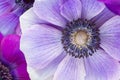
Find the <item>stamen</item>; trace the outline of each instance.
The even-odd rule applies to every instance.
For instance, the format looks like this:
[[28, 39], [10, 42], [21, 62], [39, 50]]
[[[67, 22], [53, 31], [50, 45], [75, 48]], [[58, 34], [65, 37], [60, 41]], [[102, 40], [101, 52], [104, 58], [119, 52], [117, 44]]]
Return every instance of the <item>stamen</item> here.
[[91, 21], [80, 19], [76, 20], [75, 20], [71, 22], [70, 22], [67, 24], [65, 29], [63, 30], [62, 43], [66, 52], [70, 55], [71, 55], [76, 58], [78, 58], [92, 56], [96, 51], [99, 47], [100, 41], [99, 35], [99, 31]]
[[26, 4], [30, 3], [34, 3], [34, 0], [23, 0]]
[[20, 3], [22, 1], [20, 0], [15, 0], [15, 3]]
[[16, 5], [24, 9], [25, 10], [26, 10], [32, 7], [34, 2], [34, 0], [15, 0]]
[[0, 62], [0, 80], [13, 80], [12, 74], [10, 73], [9, 68], [4, 65]]

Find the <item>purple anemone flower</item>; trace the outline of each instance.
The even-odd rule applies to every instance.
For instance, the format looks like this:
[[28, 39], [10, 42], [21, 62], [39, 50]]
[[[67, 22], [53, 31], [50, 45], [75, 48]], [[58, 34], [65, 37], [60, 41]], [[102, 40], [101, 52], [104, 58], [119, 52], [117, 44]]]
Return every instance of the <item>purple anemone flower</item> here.
[[18, 30], [19, 28], [19, 16], [23, 14], [25, 11], [31, 7], [32, 7], [34, 0], [0, 0], [0, 32], [5, 35], [14, 33], [18, 32], [16, 33], [20, 33], [20, 30]]
[[120, 0], [98, 0], [104, 2], [109, 9], [115, 13], [119, 15], [120, 15]]
[[[119, 80], [120, 78], [120, 65], [118, 61], [120, 60], [120, 45], [119, 47], [120, 41], [120, 16], [118, 16], [113, 13], [106, 8], [104, 4], [96, 0], [41, 0], [36, 0], [33, 6], [34, 7], [30, 9], [26, 12], [20, 17], [20, 21], [22, 32], [20, 43], [20, 49], [24, 52], [29, 68], [27, 69], [31, 69], [34, 70], [35, 76], [31, 75], [34, 74], [29, 71], [32, 80], [46, 80], [46, 79], [51, 80]], [[36, 76], [36, 79], [32, 78]]]
[[2, 35], [0, 38], [1, 43], [0, 48], [1, 46], [0, 61], [0, 80], [30, 80], [27, 70], [27, 66], [26, 61], [23, 54], [19, 49], [19, 47], [20, 37], [17, 35], [9, 35], [7, 36], [2, 38]]

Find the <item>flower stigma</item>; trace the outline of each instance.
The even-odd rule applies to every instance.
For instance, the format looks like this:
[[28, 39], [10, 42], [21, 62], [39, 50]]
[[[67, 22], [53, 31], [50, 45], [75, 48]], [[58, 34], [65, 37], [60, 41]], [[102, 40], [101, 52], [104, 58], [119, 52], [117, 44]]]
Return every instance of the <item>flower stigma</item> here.
[[85, 46], [88, 41], [89, 34], [88, 36], [87, 32], [81, 30], [79, 31], [78, 31], [74, 33], [73, 34], [71, 38], [72, 38], [72, 43], [78, 47], [81, 48], [83, 46]]
[[70, 55], [71, 55], [76, 58], [78, 58], [92, 56], [95, 51], [96, 53], [96, 51], [99, 47], [100, 42], [99, 33], [99, 29], [95, 27], [95, 24], [91, 21], [84, 19], [77, 19], [79, 20], [74, 20], [68, 23], [67, 23], [66, 27], [62, 32], [63, 34], [62, 39], [62, 43], [66, 52]]

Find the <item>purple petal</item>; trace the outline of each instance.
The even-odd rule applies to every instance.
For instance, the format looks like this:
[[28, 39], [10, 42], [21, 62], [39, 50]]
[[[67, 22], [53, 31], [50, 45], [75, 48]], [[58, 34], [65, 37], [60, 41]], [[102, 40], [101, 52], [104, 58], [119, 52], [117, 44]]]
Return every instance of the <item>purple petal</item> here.
[[85, 59], [86, 73], [87, 77], [86, 75], [86, 80], [119, 80], [120, 78], [120, 67], [118, 61], [115, 60], [108, 55], [107, 56], [107, 52], [106, 54], [103, 50], [97, 50], [97, 52], [91, 56]]
[[116, 6], [115, 4], [106, 4], [106, 5], [108, 8], [109, 9], [113, 12], [119, 15], [120, 15], [120, 2], [119, 0], [119, 4], [118, 6], [116, 2]]
[[34, 13], [33, 8], [31, 8], [27, 11], [22, 15], [21, 15], [20, 19], [20, 23], [21, 27], [20, 25], [22, 32], [26, 31], [26, 29], [30, 28], [31, 25], [37, 24], [44, 23], [43, 21], [39, 19], [37, 15]]
[[22, 64], [18, 64], [20, 65], [18, 66], [15, 68], [14, 68], [13, 72], [16, 76], [15, 75], [15, 80], [31, 80], [29, 77], [29, 75], [27, 71], [27, 67], [26, 63], [23, 62]]
[[22, 34], [20, 26], [20, 25], [19, 23], [15, 30], [15, 34], [20, 35]]
[[19, 7], [11, 12], [14, 14], [15, 14], [15, 15], [20, 17], [24, 12], [24, 9], [20, 7]]
[[69, 0], [59, 0], [59, 2], [60, 6], [64, 4], [64, 3], [68, 1]]
[[2, 39], [3, 39], [3, 36], [0, 32], [0, 44]]
[[63, 47], [61, 43], [61, 39], [62, 33], [58, 30], [50, 26], [44, 25], [35, 25], [30, 28], [32, 29], [26, 30], [26, 32], [22, 34], [21, 41], [21, 49], [25, 54], [25, 56], [28, 62], [28, 65], [33, 67], [37, 69], [40, 69], [45, 67], [46, 66], [57, 57], [63, 52]]
[[[25, 61], [24, 56], [20, 50], [19, 49], [19, 43], [20, 37], [16, 35], [9, 35], [5, 37], [4, 37], [1, 42], [1, 46], [2, 56], [7, 62], [17, 64], [19, 64], [20, 60], [21, 62], [24, 61]], [[7, 49], [7, 50], [6, 51], [6, 49]], [[18, 58], [19, 58], [19, 59], [18, 60]], [[15, 62], [16, 63], [14, 63], [14, 62]], [[19, 63], [17, 63], [17, 62], [18, 62]]]
[[[47, 78], [51, 77], [51, 76], [54, 76], [54, 74], [58, 66], [58, 65], [63, 59], [65, 57], [65, 53], [64, 52], [54, 60], [49, 65], [42, 69], [35, 69], [36, 73], [39, 75], [39, 80], [47, 80]], [[31, 78], [32, 80], [35, 80], [32, 78], [33, 76], [31, 75]], [[30, 74], [32, 74], [32, 72], [31, 71], [29, 71]], [[49, 80], [49, 79], [48, 79]], [[53, 79], [52, 80], [53, 80]]]
[[59, 65], [57, 70], [54, 76], [54, 79], [52, 80], [84, 80], [85, 74], [84, 66], [83, 59], [79, 59], [72, 57], [68, 55], [67, 55]]
[[96, 16], [101, 13], [104, 9], [105, 8], [104, 4], [99, 2], [100, 1], [94, 0], [81, 0], [82, 4], [83, 11], [81, 12], [83, 12], [82, 15], [83, 17], [90, 20], [92, 18]]
[[102, 25], [107, 21], [114, 16], [116, 15], [109, 10], [110, 9], [105, 8], [101, 13], [92, 19], [92, 21], [96, 23], [96, 27], [100, 27]]
[[12, 5], [8, 2], [10, 1], [4, 0], [0, 0], [0, 16], [10, 12], [11, 9], [12, 11]]
[[113, 12], [120, 15], [120, 0], [98, 0], [104, 2], [109, 9]]
[[36, 0], [35, 4], [34, 2], [34, 8], [33, 6], [35, 13], [38, 14], [36, 15], [40, 17], [39, 18], [43, 20], [58, 26], [65, 27], [66, 23], [66, 21], [60, 14], [59, 6], [60, 8], [59, 4], [59, 0], [51, 0], [53, 1], [47, 0]]
[[101, 1], [106, 3], [110, 3], [111, 0], [99, 0], [97, 1]]
[[120, 43], [120, 16], [116, 16], [112, 18], [103, 25], [100, 27], [100, 33], [101, 41], [101, 45], [100, 46], [110, 55], [116, 59], [120, 60], [120, 45], [119, 47]]
[[67, 20], [71, 21], [76, 20], [81, 17], [81, 10], [82, 8], [80, 0], [69, 0], [65, 2], [61, 7], [61, 12], [62, 16], [64, 16]]
[[10, 34], [15, 32], [15, 29], [19, 23], [19, 17], [16, 15], [12, 13], [8, 14], [5, 15], [0, 17], [0, 32], [5, 35]]
[[25, 80], [30, 80], [29, 77], [28, 73], [27, 72], [27, 66], [23, 53], [19, 50], [19, 46], [20, 38], [18, 35], [9, 35], [5, 37], [4, 37], [1, 42], [1, 49], [2, 59], [10, 65], [10, 69], [11, 67], [12, 69], [11, 73], [15, 74], [15, 78]]

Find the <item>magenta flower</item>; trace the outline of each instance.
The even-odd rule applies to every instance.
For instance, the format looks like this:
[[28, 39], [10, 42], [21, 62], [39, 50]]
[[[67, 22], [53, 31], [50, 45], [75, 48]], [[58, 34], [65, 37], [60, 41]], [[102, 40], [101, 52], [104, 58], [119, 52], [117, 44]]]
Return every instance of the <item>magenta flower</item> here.
[[0, 80], [30, 80], [29, 76], [27, 72], [27, 67], [26, 69], [27, 65], [23, 54], [19, 49], [19, 43], [20, 37], [16, 35], [11, 35], [7, 36], [2, 39], [2, 35], [0, 38], [1, 42], [1, 46], [0, 61]]
[[120, 15], [120, 0], [98, 0], [104, 2], [109, 9], [115, 13]]
[[[47, 80], [45, 79], [52, 80], [119, 80], [120, 78], [120, 65], [118, 61], [119, 59], [120, 61], [120, 45], [119, 47], [120, 41], [120, 25], [120, 16], [117, 16], [111, 12], [106, 8], [104, 4], [96, 0], [41, 0], [36, 0], [32, 8], [23, 14], [20, 19], [21, 23], [22, 35], [21, 37], [20, 48], [24, 53], [29, 67], [33, 69], [36, 74], [38, 78], [37, 80]], [[35, 77], [31, 75], [31, 79], [34, 80], [33, 77]], [[32, 74], [30, 71], [28, 72]]]
[[[25, 12], [25, 11], [31, 7], [32, 7], [34, 0], [0, 0], [0, 32], [5, 35], [9, 34], [16, 33], [16, 29], [19, 29], [16, 27], [19, 27], [19, 16]], [[18, 33], [18, 30], [17, 31]]]

